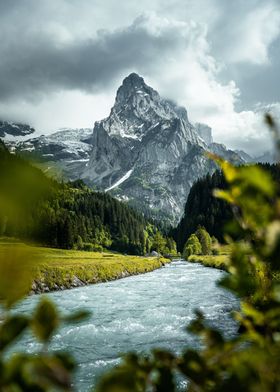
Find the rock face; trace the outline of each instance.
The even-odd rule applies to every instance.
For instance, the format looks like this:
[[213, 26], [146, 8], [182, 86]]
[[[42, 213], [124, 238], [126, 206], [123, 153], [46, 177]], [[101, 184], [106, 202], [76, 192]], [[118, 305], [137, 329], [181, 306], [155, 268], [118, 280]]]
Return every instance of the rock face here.
[[111, 193], [119, 199], [127, 201], [146, 212], [151, 209], [158, 218], [160, 212], [163, 218], [175, 223], [182, 214], [187, 195], [191, 186], [196, 179], [215, 169], [214, 163], [205, 156], [206, 150], [219, 151], [220, 155], [242, 162], [236, 153], [227, 150], [223, 145], [211, 144], [212, 140], [208, 127], [199, 132], [189, 121], [186, 109], [179, 107], [171, 101], [161, 98], [157, 92], [145, 84], [144, 79], [134, 73], [125, 78], [122, 85], [118, 90], [115, 103], [108, 117], [95, 124], [91, 141], [93, 148], [89, 161], [80, 175], [89, 185], [94, 185]]
[[212, 128], [205, 124], [200, 123], [196, 123], [196, 128], [197, 132], [206, 143], [208, 145], [212, 144], [213, 142], [212, 132]]

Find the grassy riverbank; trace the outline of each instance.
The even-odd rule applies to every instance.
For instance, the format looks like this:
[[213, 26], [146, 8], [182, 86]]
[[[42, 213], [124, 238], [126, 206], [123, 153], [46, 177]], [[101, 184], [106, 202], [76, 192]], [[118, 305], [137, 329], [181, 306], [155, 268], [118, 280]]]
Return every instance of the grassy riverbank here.
[[[188, 262], [199, 263], [207, 267], [210, 267], [220, 269], [226, 271], [228, 271], [229, 260], [230, 256], [230, 246], [225, 245], [227, 246], [220, 246], [219, 249], [219, 254], [217, 255], [192, 255], [188, 258]], [[280, 271], [273, 273], [273, 280], [280, 282]]]
[[188, 261], [196, 263], [200, 263], [207, 267], [211, 267], [221, 269], [227, 271], [228, 267], [228, 263], [230, 255], [230, 246], [225, 245], [227, 246], [219, 246], [217, 255], [191, 255], [188, 259]]
[[[92, 252], [36, 247], [32, 247], [28, 246], [34, 260], [34, 281], [32, 287], [33, 293], [38, 293], [64, 289], [113, 280], [154, 270], [171, 261], [163, 258], [132, 256], [106, 252]], [[7, 241], [2, 241], [0, 244], [0, 251], [2, 252], [27, 246], [19, 243]]]

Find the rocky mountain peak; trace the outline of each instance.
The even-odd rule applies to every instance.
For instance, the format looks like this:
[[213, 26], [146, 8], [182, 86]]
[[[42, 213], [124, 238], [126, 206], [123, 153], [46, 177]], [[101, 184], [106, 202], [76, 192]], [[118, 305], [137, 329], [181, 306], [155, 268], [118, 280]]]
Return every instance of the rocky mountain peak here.
[[159, 101], [160, 99], [159, 94], [145, 83], [144, 79], [136, 73], [132, 73], [124, 79], [122, 84], [117, 91], [116, 99], [114, 106], [119, 109], [126, 105], [132, 109], [136, 109], [140, 102], [147, 104], [151, 101], [155, 100]]
[[117, 136], [141, 140], [156, 124], [168, 121], [172, 121], [176, 119], [180, 119], [190, 126], [186, 109], [178, 106], [172, 101], [160, 97], [159, 93], [145, 83], [144, 79], [136, 73], [132, 73], [124, 79], [122, 84], [119, 88], [117, 92], [115, 103], [111, 110], [109, 117], [96, 124], [95, 128], [96, 132], [101, 126], [110, 136]]
[[134, 72], [130, 74], [124, 79], [121, 87], [130, 88], [140, 88], [146, 85], [144, 80], [143, 77], [140, 76], [136, 73]]

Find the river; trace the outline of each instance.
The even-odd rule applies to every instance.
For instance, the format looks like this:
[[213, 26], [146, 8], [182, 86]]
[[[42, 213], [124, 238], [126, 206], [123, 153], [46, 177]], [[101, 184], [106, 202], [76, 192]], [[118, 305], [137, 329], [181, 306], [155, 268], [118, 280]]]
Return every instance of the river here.
[[[228, 292], [215, 285], [225, 272], [182, 261], [176, 261], [162, 268], [146, 274], [130, 277], [115, 281], [104, 283], [48, 294], [63, 312], [70, 312], [82, 308], [89, 309], [92, 313], [91, 318], [79, 325], [68, 325], [61, 328], [53, 338], [51, 348], [57, 350], [61, 349], [72, 351], [78, 364], [75, 384], [77, 390], [82, 392], [89, 391], [91, 386], [95, 384], [102, 373], [118, 363], [120, 359], [120, 354], [129, 351], [147, 352], [154, 347], [167, 348], [177, 353], [184, 347], [199, 347], [199, 342], [197, 338], [185, 332], [185, 327], [194, 317], [194, 309], [198, 308], [203, 311], [210, 323], [218, 327], [229, 337], [236, 333], [236, 326], [229, 315], [232, 310], [238, 308], [238, 300]], [[25, 336], [17, 345], [17, 349], [33, 352], [39, 348], [39, 344], [34, 342], [32, 336]], [[20, 312], [30, 312], [41, 296], [36, 295], [28, 298], [17, 307]]]

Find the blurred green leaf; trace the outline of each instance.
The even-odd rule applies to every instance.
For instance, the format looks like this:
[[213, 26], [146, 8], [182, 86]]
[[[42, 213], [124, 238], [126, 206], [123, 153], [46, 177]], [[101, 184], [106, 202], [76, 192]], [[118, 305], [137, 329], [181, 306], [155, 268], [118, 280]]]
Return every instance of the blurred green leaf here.
[[30, 290], [34, 274], [34, 267], [35, 259], [29, 247], [23, 245], [15, 246], [8, 244], [5, 246], [1, 246], [0, 251], [0, 302], [5, 308], [9, 308], [26, 295], [27, 295]]
[[75, 312], [72, 314], [63, 316], [62, 320], [68, 323], [78, 323], [82, 321], [84, 321], [90, 317], [91, 313], [88, 311], [84, 310], [80, 310], [80, 311]]
[[4, 349], [9, 345], [14, 342], [14, 340], [18, 338], [27, 327], [29, 324], [29, 320], [27, 317], [19, 315], [13, 315], [15, 316], [10, 316], [1, 324], [0, 325], [0, 352]]
[[31, 326], [33, 331], [35, 335], [39, 340], [43, 342], [47, 342], [53, 334], [57, 328], [59, 324], [59, 318], [57, 310], [54, 304], [48, 298], [44, 297], [40, 301], [35, 310], [35, 312], [31, 321]]

